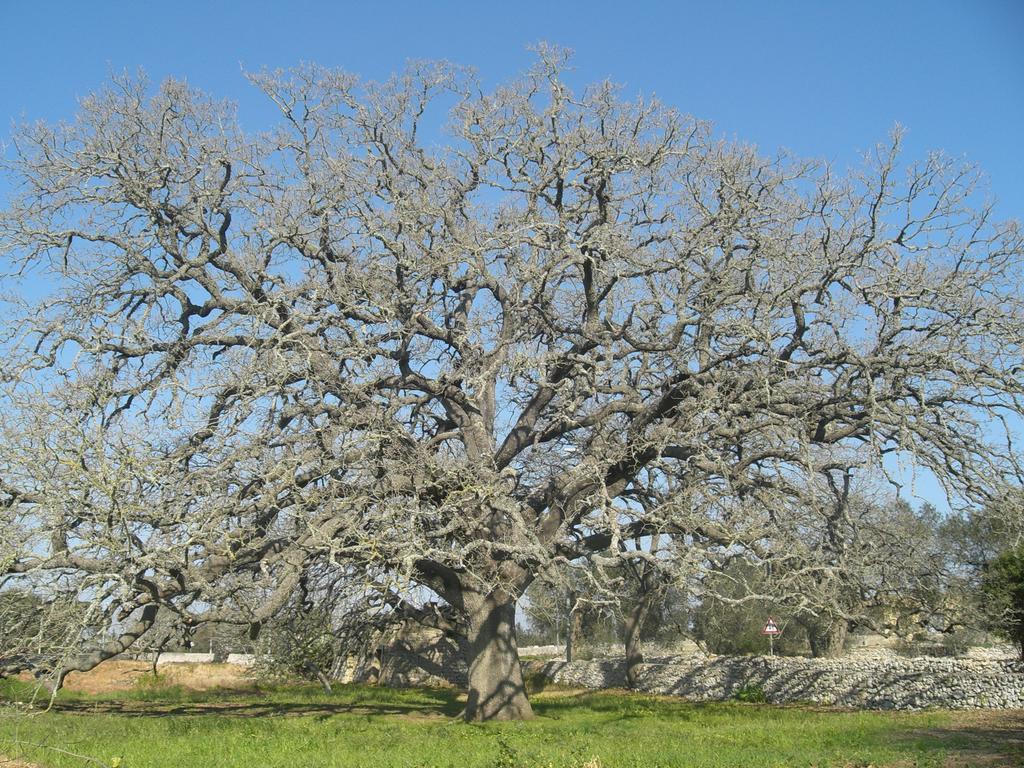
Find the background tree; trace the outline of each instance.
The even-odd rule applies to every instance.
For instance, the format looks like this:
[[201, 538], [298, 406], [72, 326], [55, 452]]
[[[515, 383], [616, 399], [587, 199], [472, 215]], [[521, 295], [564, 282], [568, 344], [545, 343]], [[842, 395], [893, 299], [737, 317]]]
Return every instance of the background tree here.
[[53, 585], [38, 583], [29, 588], [18, 580], [12, 580], [0, 587], [0, 677], [30, 669], [45, 669], [55, 661], [66, 662], [73, 658], [84, 644], [99, 645], [116, 640], [111, 634], [99, 634], [97, 615], [102, 615], [102, 607], [94, 600], [83, 600]]
[[770, 577], [763, 568], [741, 557], [731, 559], [703, 578], [705, 582], [700, 599], [693, 611], [693, 628], [695, 639], [710, 652], [716, 654], [743, 654], [766, 655], [769, 649], [769, 640], [761, 633], [768, 618], [773, 617], [783, 633], [772, 640], [774, 651], [782, 655], [800, 655], [807, 651], [807, 633], [803, 624], [794, 620], [795, 612], [772, 594], [774, 590], [769, 585]]
[[52, 627], [48, 627], [47, 615], [48, 611], [45, 602], [33, 593], [18, 589], [7, 589], [0, 592], [0, 637], [4, 638], [0, 651], [0, 671], [9, 668], [20, 669], [25, 660], [32, 657], [54, 652], [53, 645], [68, 636], [67, 627], [60, 627], [56, 633]]
[[[460, 68], [426, 63], [380, 84], [314, 67], [250, 77], [281, 110], [280, 125], [259, 136], [243, 132], [229, 106], [171, 80], [152, 92], [146, 83], [122, 79], [83, 101], [75, 123], [19, 128], [7, 169], [13, 194], [0, 219], [0, 243], [12, 277], [31, 275], [53, 289], [10, 309], [4, 361], [2, 572], [38, 579], [59, 571], [68, 594], [101, 596], [92, 637], [113, 637], [66, 661], [50, 660], [56, 682], [134, 644], [163, 610], [240, 624], [265, 622], [282, 611], [309, 570], [363, 571], [399, 590], [427, 589], [466, 626], [470, 719], [530, 717], [516, 650], [515, 605], [537, 574], [595, 552], [618, 553], [623, 540], [654, 532], [728, 545], [770, 529], [793, 474], [852, 446], [910, 453], [961, 498], [982, 501], [1017, 467], [992, 415], [1021, 412], [1021, 230], [973, 206], [976, 172], [938, 154], [900, 170], [897, 136], [851, 173], [714, 139], [707, 126], [651, 100], [625, 101], [609, 82], [574, 93], [561, 76], [565, 54], [545, 47], [529, 74], [487, 93]], [[445, 142], [427, 139], [430, 118], [450, 106]]]
[[617, 639], [617, 604], [619, 596], [612, 592], [608, 579], [602, 577], [592, 562], [584, 560], [573, 563], [571, 567], [561, 568], [549, 573], [546, 578], [539, 578], [531, 584], [524, 601], [524, 615], [531, 631], [541, 642], [564, 646], [566, 660], [570, 661], [588, 646], [614, 643]]
[[623, 562], [624, 580], [629, 587], [624, 591], [623, 632], [627, 686], [637, 688], [639, 667], [644, 659], [641, 645], [648, 620], [659, 603], [663, 601], [670, 582], [668, 576], [672, 563], [660, 558], [661, 536], [656, 534], [646, 542], [639, 538], [633, 540], [631, 548], [627, 542], [620, 542], [620, 551], [625, 555]]
[[1009, 488], [992, 502], [945, 516], [938, 520], [935, 536], [944, 572], [942, 610], [931, 624], [947, 635], [945, 642], [954, 647], [975, 640], [987, 641], [995, 626], [984, 584], [988, 567], [1004, 552], [1018, 547], [1024, 540], [1024, 510], [1020, 489]]
[[1003, 552], [988, 564], [983, 577], [982, 588], [985, 599], [985, 612], [991, 627], [1005, 636], [1018, 647], [1024, 661], [1024, 545], [1018, 545]]
[[297, 605], [283, 611], [261, 629], [255, 645], [257, 671], [267, 676], [275, 677], [316, 679], [328, 694], [332, 692], [330, 674], [343, 656], [344, 650], [339, 642], [331, 615], [321, 606], [307, 606]]
[[950, 562], [961, 568], [964, 576], [972, 581], [975, 588], [985, 567], [1007, 549], [1019, 545], [1024, 539], [1024, 494], [1018, 489], [1009, 489], [986, 506], [972, 508], [945, 518], [941, 521], [939, 534], [948, 550]]
[[939, 517], [929, 504], [915, 512], [907, 502], [893, 498], [865, 467], [848, 466], [829, 470], [810, 480], [803, 498], [794, 497], [794, 508], [782, 519], [772, 546], [778, 556], [771, 563], [779, 601], [788, 606], [796, 622], [805, 630], [812, 655], [817, 657], [841, 655], [848, 632], [857, 627], [883, 633], [903, 633], [946, 621], [948, 593], [953, 578], [939, 540]]

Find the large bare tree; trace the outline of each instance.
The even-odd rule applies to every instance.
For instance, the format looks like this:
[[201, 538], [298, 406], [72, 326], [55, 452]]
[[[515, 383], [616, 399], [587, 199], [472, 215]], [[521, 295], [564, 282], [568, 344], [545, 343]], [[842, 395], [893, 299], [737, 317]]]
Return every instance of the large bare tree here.
[[249, 78], [280, 108], [281, 122], [266, 134], [243, 131], [231, 107], [172, 80], [153, 90], [143, 80], [119, 79], [82, 102], [74, 123], [19, 128], [5, 165], [13, 193], [0, 222], [10, 290], [22, 279], [23, 305], [9, 308], [3, 417], [3, 579], [31, 587], [45, 577], [93, 606], [97, 622], [77, 653], [52, 664], [58, 678], [128, 647], [165, 611], [181, 618], [259, 624], [287, 605], [307, 574], [336, 568], [407, 595], [426, 587], [462, 618], [468, 637], [469, 719], [530, 717], [515, 646], [515, 603], [535, 575], [596, 549], [621, 554], [624, 540], [657, 533], [723, 543], [771, 529], [772, 495], [784, 495], [794, 473], [824, 470], [852, 447], [911, 455], [964, 498], [986, 499], [1017, 467], [998, 420], [1021, 413], [1022, 233], [974, 204], [976, 172], [940, 155], [899, 168], [898, 139], [879, 147], [852, 173], [715, 139], [707, 126], [651, 100], [626, 101], [609, 82], [576, 93], [565, 83], [563, 53], [542, 48], [535, 68], [519, 79], [487, 92], [469, 73], [445, 64], [420, 64], [382, 84], [315, 67]]

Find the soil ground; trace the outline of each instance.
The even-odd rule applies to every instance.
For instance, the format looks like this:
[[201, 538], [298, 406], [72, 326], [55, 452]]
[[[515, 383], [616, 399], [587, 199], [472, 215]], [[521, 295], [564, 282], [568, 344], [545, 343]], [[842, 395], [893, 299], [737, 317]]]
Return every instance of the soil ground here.
[[947, 727], [925, 731], [921, 734], [942, 742], [947, 741], [953, 743], [968, 739], [971, 747], [954, 750], [945, 763], [945, 768], [1019, 768], [1024, 750], [1024, 710], [969, 710], [953, 713], [952, 721]]
[[[158, 665], [158, 672], [165, 684], [176, 685], [193, 690], [204, 690], [218, 688], [233, 690], [249, 690], [254, 687], [255, 679], [249, 669], [236, 665], [212, 663], [195, 664], [185, 663], [173, 663]], [[114, 660], [105, 662], [86, 673], [70, 672], [64, 686], [69, 690], [93, 695], [119, 692], [135, 688], [152, 674], [152, 665], [147, 662]]]

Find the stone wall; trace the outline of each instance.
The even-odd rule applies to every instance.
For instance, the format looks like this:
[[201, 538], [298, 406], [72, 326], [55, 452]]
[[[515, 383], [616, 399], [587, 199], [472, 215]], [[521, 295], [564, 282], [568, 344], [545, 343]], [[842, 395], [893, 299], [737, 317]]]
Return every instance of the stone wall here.
[[[171, 652], [161, 653], [158, 660], [158, 665], [182, 663], [191, 663], [195, 664], [212, 663], [219, 661], [213, 653]], [[152, 654], [139, 654], [139, 658], [147, 657], [144, 660], [152, 660]]]
[[398, 687], [419, 685], [464, 687], [467, 683], [468, 675], [463, 653], [452, 640], [439, 631], [412, 626], [402, 628], [394, 641], [380, 651], [380, 683]]
[[544, 645], [542, 646], [519, 646], [519, 652], [521, 657], [564, 657], [565, 649], [565, 645]]
[[[806, 703], [857, 708], [913, 710], [931, 707], [955, 709], [978, 708], [1024, 708], [1024, 662], [1014, 658], [968, 658], [902, 657], [887, 649], [865, 648], [837, 659], [751, 656], [707, 656], [701, 653], [648, 656], [648, 663], [640, 666], [639, 689], [647, 693], [673, 695], [696, 701], [743, 699], [780, 703]], [[440, 685], [462, 687], [466, 684], [465, 661], [457, 646], [438, 632], [406, 632], [383, 651], [380, 680], [385, 686]], [[618, 656], [594, 661], [534, 660], [523, 662], [524, 674], [536, 682], [545, 680], [574, 688], [621, 688], [626, 686], [624, 661]]]
[[[640, 689], [648, 693], [676, 695], [693, 700], [726, 700], [740, 697], [759, 698], [771, 703], [810, 702], [824, 705], [879, 709], [964, 708], [1024, 708], [1024, 663], [1018, 661], [921, 658], [862, 659], [818, 659], [771, 657], [714, 657], [645, 664], [640, 669]], [[531, 662], [525, 665], [527, 674], [539, 675], [558, 684], [576, 687], [596, 688], [623, 687], [625, 683], [625, 663], [615, 660], [572, 662]]]
[[[994, 658], [905, 658], [890, 653], [854, 653], [838, 659], [815, 659], [795, 657], [708, 657], [701, 654], [659, 656], [640, 666], [639, 689], [647, 693], [673, 695], [696, 701], [761, 698], [770, 703], [806, 702], [825, 705], [876, 709], [967, 708], [1024, 708], [1024, 661], [1005, 658], [1006, 648], [989, 652]], [[439, 632], [402, 632], [380, 655], [380, 683], [395, 686], [427, 685], [464, 687], [466, 683], [465, 663], [458, 647]], [[601, 689], [625, 687], [625, 664], [620, 658], [589, 661], [534, 660], [523, 663], [525, 675], [570, 687]], [[213, 654], [162, 653], [159, 664], [213, 662]], [[253, 661], [248, 655], [232, 654], [226, 662], [247, 665]], [[366, 678], [366, 670], [361, 668], [343, 676], [346, 680]]]

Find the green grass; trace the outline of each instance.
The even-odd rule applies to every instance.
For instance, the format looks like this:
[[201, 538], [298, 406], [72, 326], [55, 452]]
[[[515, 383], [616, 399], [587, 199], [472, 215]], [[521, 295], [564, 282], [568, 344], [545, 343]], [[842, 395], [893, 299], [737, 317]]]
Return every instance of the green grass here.
[[[122, 694], [103, 696], [61, 693], [54, 711], [30, 715], [8, 704], [0, 713], [0, 753], [47, 766], [84, 766], [83, 760], [53, 749], [85, 755], [119, 768], [160, 768], [250, 766], [301, 768], [318, 766], [454, 766], [463, 767], [568, 766], [610, 768], [617, 766], [818, 766], [941, 766], [949, 749], [971, 748], [971, 736], [937, 735], [952, 719], [951, 713], [840, 712], [736, 703], [694, 704], [670, 699], [621, 693], [539, 694], [533, 698], [537, 719], [520, 723], [466, 724], [455, 719], [462, 705], [453, 691], [342, 686], [330, 696], [312, 687], [270, 687], [248, 692], [190, 691], [157, 683]], [[26, 701], [31, 691], [23, 683], [0, 682], [0, 702]]]

